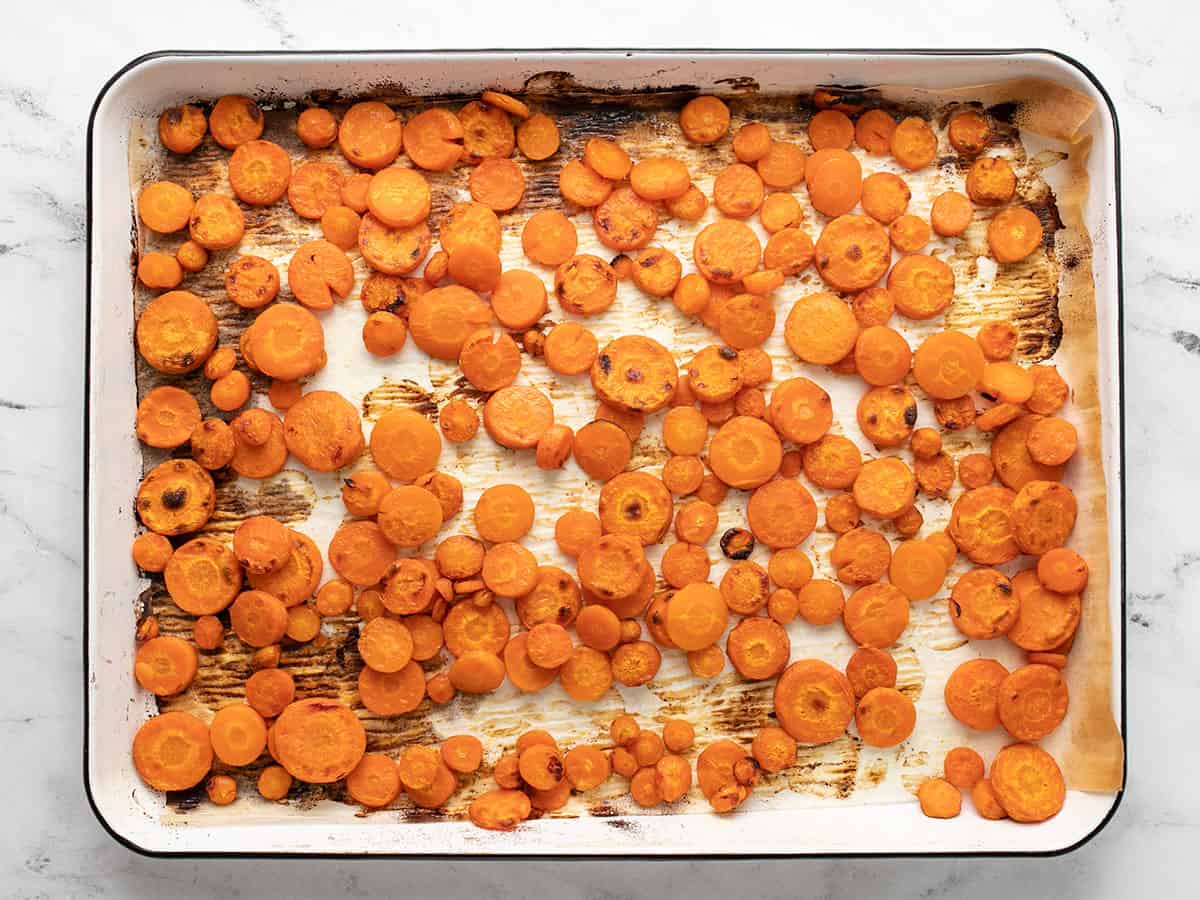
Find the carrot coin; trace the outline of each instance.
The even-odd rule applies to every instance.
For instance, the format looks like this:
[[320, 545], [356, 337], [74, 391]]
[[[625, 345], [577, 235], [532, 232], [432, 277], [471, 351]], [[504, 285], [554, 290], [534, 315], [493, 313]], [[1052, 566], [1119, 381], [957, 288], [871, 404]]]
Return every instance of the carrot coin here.
[[995, 638], [1008, 632], [1016, 622], [1019, 614], [1020, 602], [1007, 576], [997, 570], [989, 568], [975, 568], [962, 575], [953, 587], [948, 608], [951, 620], [960, 631], [969, 638], [985, 640]]
[[931, 207], [930, 220], [933, 231], [940, 236], [947, 237], [962, 235], [971, 224], [975, 212], [968, 197], [956, 191], [948, 191], [936, 196]]
[[371, 454], [376, 464], [387, 474], [402, 481], [411, 482], [435, 467], [441, 450], [441, 439], [435, 426], [419, 413], [406, 409], [395, 409], [385, 413], [375, 425], [370, 438]]
[[843, 619], [847, 631], [859, 645], [883, 648], [891, 645], [902, 635], [909, 622], [909, 602], [903, 591], [891, 584], [870, 584], [855, 591], [846, 602]]
[[709, 464], [716, 476], [729, 486], [745, 490], [755, 488], [771, 479], [778, 471], [782, 458], [782, 447], [774, 429], [762, 420], [744, 416], [731, 418], [721, 427], [711, 441], [709, 451]]
[[602, 177], [611, 181], [622, 181], [627, 178], [632, 167], [632, 161], [626, 152], [614, 142], [604, 138], [590, 137], [584, 147], [583, 161], [588, 167]]
[[1041, 415], [1050, 415], [1058, 411], [1065, 403], [1069, 397], [1070, 389], [1058, 373], [1055, 366], [1033, 366], [1030, 370], [1034, 380], [1034, 392], [1026, 402], [1026, 406], [1031, 412]]
[[794, 303], [785, 323], [784, 337], [794, 354], [806, 362], [829, 365], [842, 359], [853, 349], [859, 334], [859, 327], [849, 306], [834, 294], [821, 292], [807, 295]]
[[534, 447], [543, 434], [554, 422], [554, 411], [550, 400], [540, 391], [534, 387], [513, 385], [501, 389], [492, 395], [484, 406], [483, 423], [489, 435], [500, 445], [514, 450]]
[[511, 269], [502, 273], [492, 293], [491, 300], [492, 310], [501, 325], [508, 329], [518, 331], [529, 328], [537, 323], [547, 311], [546, 292], [544, 284], [537, 276], [530, 272], [518, 269]]
[[1060, 671], [1051, 665], [1032, 664], [1016, 669], [1000, 684], [997, 709], [1002, 725], [1018, 741], [1039, 741], [1055, 730], [1066, 715], [1069, 701], [1067, 685]]
[[983, 151], [989, 141], [991, 129], [985, 114], [977, 110], [969, 109], [955, 113], [950, 119], [947, 130], [947, 136], [952, 146], [961, 156], [974, 156]]
[[426, 685], [424, 676], [419, 664], [413, 661], [396, 673], [382, 673], [364, 666], [359, 675], [358, 686], [359, 698], [366, 709], [378, 716], [389, 717], [405, 714], [417, 708], [425, 697]]
[[1081, 602], [1078, 594], [1060, 594], [1045, 588], [1038, 582], [1035, 570], [1027, 569], [1016, 574], [1012, 580], [1012, 588], [1018, 600], [1020, 609], [1016, 623], [1008, 630], [1008, 637], [1015, 644], [1025, 650], [1037, 652], [1050, 651], [1073, 636], [1078, 625], [1081, 612]]
[[367, 189], [367, 203], [370, 213], [384, 225], [394, 228], [407, 228], [425, 220], [429, 214], [431, 206], [431, 192], [426, 178], [414, 169], [392, 166], [376, 172], [372, 177]]
[[863, 189], [863, 183], [861, 167], [857, 159], [844, 149], [828, 149], [820, 151], [809, 160], [805, 168], [805, 178], [808, 188], [810, 201], [814, 209], [823, 214], [832, 217], [845, 215], [858, 205]]
[[959, 746], [951, 749], [946, 755], [944, 762], [945, 779], [956, 787], [969, 790], [983, 778], [985, 770], [983, 760], [976, 751], [968, 747]]
[[889, 569], [889, 580], [904, 592], [910, 600], [921, 600], [930, 598], [940, 589], [945, 578], [947, 567], [945, 559], [941, 552], [933, 545], [921, 540], [909, 540], [901, 543], [894, 552]]
[[999, 263], [1006, 264], [1019, 262], [1027, 258], [1042, 244], [1044, 234], [1042, 225], [1036, 214], [1025, 207], [1008, 207], [995, 215], [989, 223], [987, 231], [988, 244], [993, 256]]
[[612, 341], [601, 350], [590, 372], [593, 387], [601, 400], [621, 408], [647, 413], [652, 413], [666, 406], [674, 394], [678, 379], [678, 370], [671, 352], [653, 339], [629, 334]]
[[995, 659], [977, 658], [966, 661], [958, 666], [947, 680], [944, 690], [944, 699], [949, 712], [959, 721], [975, 730], [991, 730], [1000, 724], [998, 709], [999, 687], [1009, 675], [1008, 670]]
[[152, 788], [162, 791], [185, 790], [196, 785], [208, 775], [213, 761], [213, 753], [208, 726], [190, 713], [171, 711], [154, 716], [140, 726], [133, 740], [132, 753], [134, 765], [143, 781]]
[[853, 123], [845, 113], [834, 109], [823, 109], [814, 114], [808, 125], [807, 131], [810, 143], [815, 150], [830, 148], [848, 150], [854, 138], [855, 129]]
[[645, 547], [659, 542], [670, 526], [673, 509], [671, 495], [661, 480], [644, 472], [629, 472], [616, 475], [601, 488], [598, 508], [601, 525], [606, 533], [627, 535], [636, 539]]
[[165, 461], [154, 467], [143, 479], [139, 486], [135, 501], [136, 512], [143, 525], [157, 533], [170, 536], [196, 531], [208, 521], [215, 507], [215, 490], [211, 475], [196, 463], [189, 460], [177, 459]]
[[163, 110], [158, 120], [157, 128], [161, 143], [171, 152], [183, 155], [189, 154], [198, 147], [207, 131], [207, 120], [202, 109], [188, 103]]
[[798, 200], [791, 193], [775, 192], [766, 195], [759, 210], [760, 221], [767, 233], [774, 234], [786, 228], [798, 226], [803, 221], [803, 210]]
[[167, 234], [178, 231], [187, 226], [194, 206], [194, 200], [190, 191], [181, 185], [167, 181], [149, 183], [140, 192], [137, 203], [139, 217], [144, 225], [152, 231], [163, 234]]
[[824, 281], [836, 290], [848, 292], [860, 291], [873, 285], [886, 273], [890, 263], [891, 243], [886, 231], [878, 222], [866, 216], [854, 215], [843, 215], [832, 220], [826, 225], [816, 243], [814, 260], [818, 271]]
[[493, 392], [511, 384], [519, 373], [521, 364], [520, 351], [515, 341], [506, 333], [495, 335], [487, 331], [480, 331], [466, 341], [459, 358], [459, 366], [468, 382], [480, 391]]
[[593, 213], [593, 223], [598, 239], [607, 246], [620, 251], [629, 251], [645, 247], [653, 239], [658, 223], [658, 213], [653, 204], [626, 186], [615, 190], [597, 205]]
[[567, 694], [573, 699], [580, 702], [590, 702], [600, 699], [610, 689], [613, 679], [612, 670], [607, 656], [589, 647], [576, 647], [571, 657], [559, 670], [560, 683]]
[[890, 151], [890, 142], [897, 123], [889, 113], [880, 109], [870, 109], [859, 116], [854, 125], [854, 138], [856, 143], [870, 154], [876, 156], [887, 155]]
[[1033, 555], [1040, 555], [1057, 547], [1063, 546], [1074, 527], [1077, 513], [1077, 503], [1073, 493], [1068, 487], [1057, 482], [1032, 480], [1025, 483], [1017, 493], [1013, 501], [1011, 518], [1012, 534], [1021, 551]]
[[248, 97], [237, 95], [227, 95], [220, 98], [214, 105], [209, 117], [209, 128], [215, 141], [222, 147], [228, 150], [234, 150], [240, 144], [259, 138], [264, 130], [264, 119], [262, 111], [256, 103]]
[[918, 415], [916, 401], [908, 390], [902, 387], [874, 387], [863, 395], [857, 407], [857, 420], [862, 433], [878, 448], [901, 446], [909, 438]]
[[1075, 454], [1078, 438], [1074, 425], [1064, 419], [1053, 417], [1048, 417], [1035, 422], [1030, 429], [1026, 442], [1029, 453], [1034, 462], [1046, 466], [1062, 466]]
[[681, 128], [686, 138], [691, 142], [704, 145], [716, 143], [728, 132], [730, 125], [730, 112], [725, 103], [718, 98], [710, 95], [702, 95], [692, 99], [681, 110], [679, 119]]
[[958, 789], [942, 778], [930, 778], [919, 786], [917, 794], [922, 813], [929, 818], [946, 819], [957, 817], [961, 811], [961, 795]]
[[1060, 769], [1052, 756], [1038, 746], [1023, 743], [1010, 745], [1000, 750], [992, 762], [989, 781], [999, 803], [1006, 814], [1017, 822], [1040, 822], [1052, 817], [1060, 811], [1065, 801], [1066, 787]]
[[365, 751], [366, 734], [357, 717], [350, 709], [334, 699], [316, 697], [294, 702], [283, 711], [273, 726], [276, 758], [293, 777], [311, 783], [329, 783], [345, 777], [357, 766]]
[[403, 124], [395, 112], [386, 104], [380, 101], [367, 101], [354, 104], [343, 115], [338, 132], [338, 142], [339, 148], [348, 161], [359, 167], [372, 170], [381, 169], [391, 164], [399, 154], [403, 141]]
[[855, 712], [856, 727], [864, 743], [877, 747], [890, 747], [901, 743], [911, 735], [916, 723], [916, 710], [911, 700], [892, 687], [875, 687], [868, 691], [858, 702]]
[[684, 193], [678, 197], [667, 200], [664, 204], [667, 212], [672, 217], [689, 222], [696, 222], [703, 218], [708, 206], [708, 198], [693, 183]]
[[351, 799], [365, 807], [372, 808], [386, 807], [396, 799], [402, 787], [399, 773], [396, 765], [391, 758], [381, 753], [367, 753], [346, 777], [346, 789]]
[[774, 689], [774, 707], [781, 727], [795, 740], [804, 744], [820, 744], [835, 740], [843, 734], [854, 715], [856, 705], [852, 689], [845, 676], [823, 661], [805, 658], [790, 665], [779, 678]]
[[884, 325], [866, 327], [858, 336], [854, 350], [856, 365], [859, 375], [869, 384], [879, 386], [893, 385], [902, 381], [911, 369], [912, 352], [905, 338], [898, 332]]
[[677, 256], [670, 251], [663, 248], [648, 248], [638, 255], [632, 271], [632, 278], [639, 288], [652, 296], [659, 297], [671, 296], [680, 279], [682, 266]]
[[846, 675], [852, 687], [855, 697], [862, 698], [872, 689], [880, 687], [894, 688], [896, 683], [897, 667], [895, 660], [890, 654], [883, 650], [871, 647], [861, 647], [856, 650], [847, 664]]
[[779, 674], [787, 664], [791, 646], [789, 637], [783, 627], [770, 618], [750, 615], [745, 618], [731, 630], [727, 640], [726, 651], [731, 663], [741, 676], [749, 680], [766, 680]]
[[507, 211], [515, 208], [520, 202], [525, 190], [526, 181], [519, 165], [511, 159], [489, 158], [482, 161], [470, 174], [468, 184], [469, 190], [473, 199], [496, 211]]
[[596, 420], [583, 427], [576, 433], [572, 449], [576, 461], [589, 477], [599, 481], [607, 481], [623, 471], [628, 464], [632, 455], [632, 443], [624, 429], [614, 423], [603, 420]]
[[917, 117], [909, 117], [902, 120], [896, 127], [891, 136], [890, 149], [893, 156], [901, 166], [911, 171], [921, 169], [934, 161], [937, 153], [937, 137], [925, 120]]
[[992, 440], [991, 457], [998, 479], [1006, 486], [1018, 491], [1030, 481], [1060, 481], [1063, 474], [1063, 466], [1048, 466], [1038, 462], [1031, 455], [1028, 448], [1028, 437], [1041, 419], [1039, 415], [1024, 415], [1005, 426]]
[[616, 297], [617, 283], [616, 273], [610, 265], [592, 254], [580, 254], [561, 264], [555, 272], [555, 294], [561, 306], [568, 312], [583, 316], [594, 315], [602, 312], [612, 305]]
[[271, 141], [251, 140], [238, 145], [229, 160], [228, 175], [231, 187], [238, 199], [250, 205], [262, 206], [271, 205], [283, 197], [287, 190], [292, 172], [290, 159], [284, 149]]
[[546, 339], [544, 351], [546, 362], [552, 371], [565, 375], [576, 375], [591, 370], [599, 354], [599, 346], [595, 336], [592, 332], [575, 322], [568, 321], [554, 325]]
[[762, 179], [754, 169], [742, 163], [734, 163], [717, 174], [713, 187], [713, 200], [718, 209], [724, 214], [732, 218], [747, 218], [759, 209], [763, 202], [765, 192]]
[[762, 249], [758, 238], [750, 228], [741, 222], [724, 219], [705, 227], [696, 237], [693, 248], [693, 259], [701, 274], [714, 284], [735, 284], [757, 269], [761, 257]]
[[514, 129], [506, 111], [474, 100], [461, 108], [457, 114], [463, 129], [463, 159], [470, 164], [478, 164], [487, 158], [509, 158], [516, 145]]
[[969, 169], [965, 181], [966, 193], [975, 204], [982, 206], [1000, 206], [1010, 201], [1015, 193], [1017, 182], [1016, 176], [1007, 160], [1000, 157], [983, 157], [976, 160]]
[[686, 167], [680, 160], [667, 157], [649, 157], [641, 160], [634, 165], [629, 173], [630, 187], [641, 198], [651, 201], [665, 201], [681, 196], [691, 184], [691, 179]]
[[522, 231], [522, 245], [525, 255], [534, 262], [549, 266], [558, 266], [570, 259], [575, 253], [578, 242], [577, 230], [570, 219], [557, 210], [540, 210], [527, 220]]
[[783, 141], [771, 141], [766, 152], [756, 160], [756, 168], [764, 183], [769, 187], [777, 189], [789, 189], [800, 183], [805, 177], [807, 159], [802, 149], [795, 144]]
[[754, 491], [747, 505], [747, 518], [750, 527], [758, 541], [773, 549], [796, 547], [815, 529], [817, 517], [816, 505], [811, 495], [799, 482], [791, 479], [777, 479], [763, 484]]
[[372, 175], [365, 172], [359, 172], [345, 178], [338, 193], [338, 202], [360, 215], [368, 211], [366, 196]]
[[446, 108], [434, 107], [422, 111], [412, 118], [402, 130], [402, 141], [405, 152], [415, 165], [429, 171], [445, 171], [453, 168], [464, 152], [463, 143], [465, 129], [459, 118]]
[[365, 448], [358, 412], [342, 395], [332, 391], [309, 391], [286, 412], [283, 425], [285, 441], [290, 452], [305, 465], [317, 471], [334, 471], [354, 462]]
[[1044, 587], [1058, 593], [1070, 594], [1082, 592], [1088, 581], [1089, 572], [1087, 562], [1075, 551], [1062, 547], [1050, 549], [1040, 557], [1037, 566], [1037, 577]]
[[297, 120], [297, 135], [306, 146], [313, 149], [319, 149], [330, 146], [337, 138], [337, 123], [333, 115], [329, 110], [318, 107], [310, 107], [300, 113]]
[[871, 515], [881, 518], [894, 518], [911, 506], [915, 498], [916, 483], [914, 475], [904, 462], [894, 457], [885, 457], [865, 462], [853, 486], [853, 497], [859, 508]]
[[745, 124], [735, 133], [732, 142], [734, 154], [739, 161], [747, 163], [756, 162], [767, 154], [771, 146], [772, 141], [767, 127], [761, 123], [753, 122]]
[[684, 650], [701, 650], [715, 643], [724, 632], [728, 619], [728, 610], [720, 591], [710, 584], [701, 583], [690, 585], [676, 592], [668, 604], [666, 624], [668, 633], [673, 643]]

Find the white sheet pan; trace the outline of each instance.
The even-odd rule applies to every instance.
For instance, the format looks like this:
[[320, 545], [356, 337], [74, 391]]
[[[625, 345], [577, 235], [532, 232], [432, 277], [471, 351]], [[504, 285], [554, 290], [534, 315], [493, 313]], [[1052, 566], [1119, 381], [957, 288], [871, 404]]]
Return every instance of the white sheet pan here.
[[402, 84], [413, 94], [477, 93], [484, 88], [518, 90], [530, 75], [549, 70], [567, 72], [589, 87], [639, 89], [692, 85], [720, 94], [734, 79], [753, 78], [764, 93], [802, 93], [818, 84], [901, 85], [915, 90], [948, 88], [1023, 77], [1045, 78], [1082, 92], [1097, 103], [1085, 130], [1093, 139], [1086, 218], [1093, 242], [1103, 417], [1103, 451], [1109, 515], [1114, 718], [1124, 724], [1122, 385], [1118, 139], [1115, 113], [1103, 89], [1086, 68], [1070, 59], [1044, 50], [1014, 51], [544, 51], [305, 53], [159, 53], [135, 60], [115, 75], [98, 96], [89, 127], [89, 190], [88, 351], [85, 548], [85, 781], [94, 812], [113, 836], [133, 849], [150, 854], [661, 856], [1044, 854], [1070, 850], [1098, 832], [1115, 811], [1121, 795], [1070, 792], [1062, 814], [1036, 828], [969, 815], [945, 822], [914, 816], [912, 804], [774, 810], [753, 808], [734, 816], [696, 815], [538, 820], [510, 834], [481, 831], [464, 822], [401, 822], [356, 817], [354, 808], [327, 802], [304, 812], [282, 807], [274, 814], [240, 815], [238, 803], [226, 814], [189, 821], [165, 816], [163, 797], [143, 787], [128, 756], [132, 735], [154, 706], [131, 678], [136, 597], [143, 585], [129, 561], [128, 546], [136, 527], [132, 501], [140, 475], [140, 455], [130, 426], [135, 412], [133, 308], [130, 298], [130, 236], [135, 226], [128, 167], [130, 119], [188, 99], [234, 93], [273, 97], [299, 97], [319, 88], [350, 96], [383, 83]]

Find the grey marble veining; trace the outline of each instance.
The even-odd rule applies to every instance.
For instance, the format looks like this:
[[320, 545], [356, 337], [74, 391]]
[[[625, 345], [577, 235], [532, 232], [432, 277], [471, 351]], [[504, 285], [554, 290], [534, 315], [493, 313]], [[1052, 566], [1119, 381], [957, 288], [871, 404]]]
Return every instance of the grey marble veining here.
[[[836, 17], [769, 0], [715, 21], [708, 3], [629, 3], [606, 14], [599, 2], [573, 8], [557, 3], [516, 4], [464, 0], [447, 9], [282, 0], [215, 0], [183, 9], [173, 4], [98, 4], [70, 0], [49, 16], [39, 4], [12, 5], [0, 35], [0, 271], [5, 317], [0, 333], [0, 583], [0, 737], [8, 775], [0, 824], [0, 896], [17, 898], [434, 896], [487, 898], [685, 896], [760, 897], [1067, 897], [1195, 896], [1193, 861], [1200, 838], [1200, 789], [1193, 765], [1200, 728], [1195, 699], [1200, 621], [1200, 531], [1193, 525], [1200, 506], [1200, 423], [1187, 392], [1200, 383], [1200, 261], [1195, 248], [1200, 189], [1191, 158], [1200, 142], [1200, 93], [1193, 73], [1200, 14], [1194, 5], [1160, 0], [957, 2], [842, 4]], [[139, 858], [115, 844], [93, 819], [83, 797], [81, 774], [81, 536], [85, 122], [102, 81], [132, 57], [159, 48], [304, 48], [618, 45], [727, 46], [1046, 46], [1067, 52], [1088, 64], [1114, 97], [1121, 123], [1125, 230], [1130, 775], [1127, 798], [1112, 825], [1083, 850], [1060, 860], [644, 863], [404, 863], [160, 861]]]

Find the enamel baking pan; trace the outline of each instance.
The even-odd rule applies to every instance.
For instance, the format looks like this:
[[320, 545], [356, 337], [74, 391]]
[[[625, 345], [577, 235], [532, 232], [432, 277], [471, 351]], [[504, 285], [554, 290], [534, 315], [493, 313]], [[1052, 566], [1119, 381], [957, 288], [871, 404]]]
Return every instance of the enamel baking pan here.
[[1103, 88], [1085, 66], [1046, 50], [980, 51], [490, 51], [254, 53], [162, 52], [138, 58], [117, 72], [99, 92], [88, 126], [88, 382], [85, 389], [84, 777], [92, 809], [113, 837], [137, 852], [157, 855], [766, 857], [812, 856], [1043, 855], [1065, 852], [1091, 839], [1113, 815], [1122, 795], [1070, 792], [1062, 813], [1037, 827], [983, 820], [972, 813], [944, 822], [915, 815], [913, 804], [746, 811], [733, 816], [695, 815], [537, 820], [511, 833], [485, 832], [458, 821], [393, 822], [355, 816], [353, 807], [332, 803], [246, 814], [244, 801], [198, 823], [167, 816], [163, 797], [143, 787], [130, 761], [130, 739], [154, 706], [132, 679], [136, 598], [144, 586], [127, 556], [136, 525], [132, 502], [142, 467], [132, 427], [135, 405], [129, 239], [135, 228], [128, 159], [131, 116], [152, 114], [182, 101], [238, 93], [271, 98], [301, 97], [316, 89], [332, 89], [347, 98], [381, 84], [402, 84], [413, 94], [475, 94], [486, 88], [517, 90], [534, 72], [565, 72], [587, 87], [643, 90], [688, 84], [717, 94], [752, 78], [764, 93], [804, 93], [819, 85], [902, 85], [914, 90], [951, 88], [1024, 77], [1048, 79], [1085, 94], [1096, 103], [1085, 129], [1094, 141], [1088, 164], [1091, 188], [1084, 213], [1094, 244], [1104, 465], [1109, 515], [1114, 718], [1125, 732], [1123, 468], [1119, 149], [1115, 110]]

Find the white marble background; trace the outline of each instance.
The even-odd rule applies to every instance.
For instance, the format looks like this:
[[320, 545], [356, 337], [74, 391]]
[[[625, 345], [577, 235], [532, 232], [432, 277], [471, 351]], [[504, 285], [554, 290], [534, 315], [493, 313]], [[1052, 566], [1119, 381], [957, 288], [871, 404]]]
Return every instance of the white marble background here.
[[[442, 4], [244, 0], [130, 4], [67, 0], [5, 4], [0, 36], [0, 505], [0, 742], [5, 776], [0, 806], [0, 897], [317, 897], [387, 895], [490, 898], [531, 897], [777, 897], [1066, 897], [1195, 897], [1194, 855], [1200, 844], [1200, 780], [1196, 775], [1200, 631], [1200, 534], [1193, 524], [1200, 505], [1200, 418], [1185, 397], [1200, 381], [1200, 268], [1195, 231], [1200, 192], [1193, 155], [1200, 144], [1200, 93], [1193, 73], [1200, 16], [1193, 4], [1163, 0], [1049, 0], [793, 3], [640, 2], [624, 4], [461, 0]], [[627, 45], [754, 47], [1049, 47], [1070, 53], [1090, 67], [1113, 95], [1120, 116], [1124, 170], [1129, 560], [1129, 781], [1127, 798], [1113, 823], [1087, 847], [1065, 858], [1042, 860], [646, 863], [427, 863], [304, 861], [167, 861], [142, 859], [114, 843], [91, 817], [81, 784], [81, 502], [86, 117], [99, 86], [128, 59], [157, 49], [377, 48], [615, 46]]]

